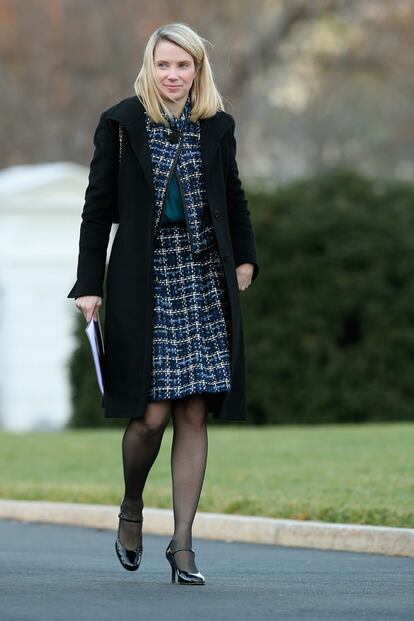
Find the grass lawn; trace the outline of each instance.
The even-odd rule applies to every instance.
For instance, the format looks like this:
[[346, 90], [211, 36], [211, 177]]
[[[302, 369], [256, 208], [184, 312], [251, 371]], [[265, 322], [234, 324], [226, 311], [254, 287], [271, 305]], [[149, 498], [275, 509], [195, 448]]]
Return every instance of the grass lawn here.
[[[209, 451], [207, 469], [198, 510], [285, 518], [407, 527], [414, 528], [414, 423], [393, 424], [261, 427], [253, 428], [239, 426], [209, 427]], [[0, 432], [0, 497], [5, 498], [98, 503], [119, 505], [123, 494], [123, 481], [121, 443], [123, 429], [94, 431], [86, 430], [19, 434]], [[144, 494], [144, 502], [147, 507], [172, 508], [170, 462], [172, 427], [167, 426], [159, 455], [149, 474]]]

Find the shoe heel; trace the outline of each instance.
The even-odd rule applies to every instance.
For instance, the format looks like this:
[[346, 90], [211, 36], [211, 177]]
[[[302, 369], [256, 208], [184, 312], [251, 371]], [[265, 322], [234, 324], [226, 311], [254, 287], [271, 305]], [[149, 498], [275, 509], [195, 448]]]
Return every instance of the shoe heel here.
[[171, 567], [172, 574], [171, 577], [171, 582], [175, 582], [176, 575], [176, 571], [174, 566], [170, 558], [169, 557], [167, 551], [166, 553], [166, 557]]

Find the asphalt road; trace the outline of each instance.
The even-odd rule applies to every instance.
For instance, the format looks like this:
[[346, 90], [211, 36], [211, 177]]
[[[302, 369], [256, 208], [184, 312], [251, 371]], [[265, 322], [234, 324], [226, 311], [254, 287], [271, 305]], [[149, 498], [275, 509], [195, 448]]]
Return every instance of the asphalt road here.
[[47, 620], [72, 621], [129, 620], [140, 621], [235, 620], [239, 621], [302, 620], [311, 621], [353, 619], [358, 621], [371, 620], [414, 620], [414, 559], [344, 552], [324, 551], [193, 539], [197, 565], [207, 581], [202, 587], [171, 584], [171, 570], [164, 553], [169, 537], [144, 535], [144, 549], [142, 563], [137, 572], [127, 572], [118, 561], [114, 548], [115, 532], [77, 527], [0, 520], [0, 613], [2, 621]]

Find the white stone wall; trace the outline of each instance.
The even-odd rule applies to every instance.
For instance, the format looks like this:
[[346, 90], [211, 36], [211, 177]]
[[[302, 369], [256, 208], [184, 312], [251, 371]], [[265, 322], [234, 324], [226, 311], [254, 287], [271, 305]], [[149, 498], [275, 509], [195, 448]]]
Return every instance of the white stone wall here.
[[[74, 300], [66, 297], [76, 280], [76, 273], [81, 216], [88, 179], [88, 169], [75, 164], [63, 162], [28, 166], [14, 166], [0, 172], [0, 427], [7, 430], [22, 431], [34, 429], [57, 428], [64, 426], [70, 416], [68, 361], [75, 344], [73, 337], [74, 322], [79, 312], [74, 305]], [[114, 224], [108, 249], [108, 259], [116, 228]]]

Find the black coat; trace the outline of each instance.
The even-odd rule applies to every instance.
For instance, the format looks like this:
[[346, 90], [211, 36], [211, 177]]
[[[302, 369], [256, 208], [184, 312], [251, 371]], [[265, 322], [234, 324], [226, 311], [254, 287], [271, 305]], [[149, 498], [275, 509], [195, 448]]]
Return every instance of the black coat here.
[[[106, 390], [102, 402], [106, 417], [143, 417], [146, 408], [150, 377], [153, 329], [153, 217], [155, 199], [150, 151], [145, 126], [144, 107], [135, 95], [121, 101], [102, 113], [94, 137], [95, 150], [90, 166], [89, 182], [86, 190], [80, 232], [77, 280], [67, 297], [74, 298], [86, 295], [95, 295], [103, 298], [107, 249], [112, 222], [119, 222], [106, 272], [104, 341]], [[232, 340], [231, 355], [231, 387], [230, 392], [206, 395], [209, 410], [216, 419], [246, 420], [244, 339], [240, 298], [235, 267], [246, 262], [254, 264], [253, 281], [257, 276], [259, 267], [249, 209], [239, 177], [236, 156], [235, 124], [232, 115], [220, 110], [212, 117], [200, 120], [201, 153], [209, 208], [224, 269], [228, 299], [230, 303]], [[119, 167], [119, 122], [124, 128], [121, 162]]]

